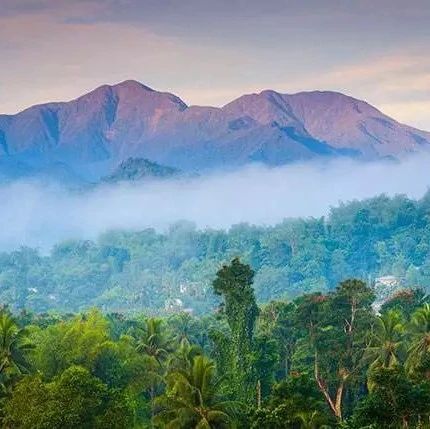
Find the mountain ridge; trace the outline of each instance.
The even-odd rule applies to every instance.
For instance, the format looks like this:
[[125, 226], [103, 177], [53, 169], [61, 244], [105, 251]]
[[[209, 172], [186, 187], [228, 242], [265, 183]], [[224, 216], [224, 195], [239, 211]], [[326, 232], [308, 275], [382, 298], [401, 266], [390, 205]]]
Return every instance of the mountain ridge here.
[[32, 106], [14, 115], [0, 115], [0, 157], [5, 165], [9, 161], [27, 164], [31, 168], [48, 168], [53, 163], [61, 162], [81, 174], [85, 170], [99, 170], [98, 177], [106, 175], [110, 168], [131, 157], [143, 158], [186, 171], [196, 171], [215, 168], [234, 167], [254, 162], [276, 165], [311, 159], [346, 156], [364, 160], [401, 157], [430, 147], [430, 133], [397, 122], [366, 102], [335, 91], [309, 91], [292, 94], [283, 94], [273, 90], [264, 90], [259, 93], [246, 94], [220, 107], [202, 106], [189, 106], [173, 93], [157, 91], [137, 81], [128, 80], [115, 85], [103, 85], [71, 101], [47, 103]]

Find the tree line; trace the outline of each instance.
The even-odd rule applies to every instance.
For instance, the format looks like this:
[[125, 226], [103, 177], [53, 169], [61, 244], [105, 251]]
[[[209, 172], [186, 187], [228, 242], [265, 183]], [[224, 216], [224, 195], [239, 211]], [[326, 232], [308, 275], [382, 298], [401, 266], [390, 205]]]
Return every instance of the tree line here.
[[352, 279], [341, 282], [331, 291], [306, 294], [290, 301], [278, 300], [262, 305], [257, 304], [253, 286], [255, 273], [250, 266], [236, 258], [218, 270], [212, 282], [213, 291], [219, 298], [219, 307], [209, 314], [198, 317], [182, 312], [162, 318], [139, 314], [132, 316], [116, 313], [102, 314], [97, 308], [78, 314], [33, 313], [22, 310], [14, 314], [5, 306], [0, 313], [0, 415], [2, 427], [30, 429], [105, 428], [176, 428], [180, 429], [251, 428], [267, 429], [296, 428], [430, 428], [430, 305], [428, 297], [419, 289], [401, 290], [387, 300], [377, 312], [374, 307], [375, 291], [361, 280]]
[[347, 278], [357, 278], [372, 283], [376, 277], [391, 275], [401, 284], [430, 288], [430, 192], [418, 201], [402, 196], [393, 197], [381, 196], [367, 200], [350, 202], [333, 209], [326, 218], [291, 219], [270, 227], [242, 224], [231, 227], [228, 231], [210, 229], [200, 230], [186, 221], [173, 225], [166, 231], [161, 232], [150, 229], [135, 232], [113, 231], [105, 233], [95, 241], [72, 240], [59, 243], [47, 254], [34, 249], [26, 248], [0, 253], [0, 302], [9, 303], [15, 312], [24, 308], [39, 312], [54, 310], [78, 312], [96, 306], [107, 312], [166, 314], [172, 307], [175, 311], [191, 309], [197, 314], [203, 314], [219, 305], [211, 283], [220, 265], [227, 263], [237, 255], [255, 271], [254, 288], [258, 303], [266, 303], [272, 300], [292, 300], [304, 293], [333, 290], [340, 281]]

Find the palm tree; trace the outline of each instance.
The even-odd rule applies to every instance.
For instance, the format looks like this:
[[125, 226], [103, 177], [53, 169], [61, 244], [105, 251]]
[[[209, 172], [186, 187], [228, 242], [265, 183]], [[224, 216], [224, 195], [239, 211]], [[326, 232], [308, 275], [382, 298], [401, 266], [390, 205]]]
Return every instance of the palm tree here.
[[233, 427], [236, 415], [242, 405], [237, 402], [223, 400], [219, 394], [219, 383], [215, 379], [215, 364], [202, 354], [195, 357], [191, 368], [187, 371], [179, 370], [172, 372], [167, 376], [168, 388], [165, 394], [158, 400], [161, 410], [154, 420], [167, 429], [217, 429]]
[[371, 336], [371, 342], [366, 353], [366, 357], [372, 361], [370, 367], [372, 370], [378, 368], [391, 368], [399, 362], [403, 340], [404, 326], [403, 326], [401, 313], [395, 310], [391, 310], [386, 313], [378, 317]]
[[195, 336], [196, 330], [195, 326], [196, 322], [194, 318], [188, 313], [182, 312], [183, 313], [176, 314], [170, 318], [168, 323], [173, 329], [175, 342], [181, 343], [184, 339], [194, 343], [196, 342]]
[[19, 373], [24, 373], [28, 371], [29, 365], [27, 358], [28, 352], [33, 349], [33, 345], [27, 340], [27, 332], [23, 329], [19, 329], [12, 317], [3, 311], [0, 315], [0, 374], [3, 375], [11, 371]]
[[168, 363], [168, 367], [170, 371], [177, 370], [188, 370], [192, 367], [194, 358], [199, 355], [202, 355], [202, 351], [200, 347], [194, 344], [190, 344], [190, 342], [185, 338], [183, 338], [180, 343], [178, 348], [176, 352], [172, 354], [170, 358]]
[[155, 318], [150, 318], [146, 320], [144, 329], [139, 331], [139, 336], [136, 349], [139, 352], [151, 357], [161, 366], [163, 362], [168, 355], [169, 349], [169, 341], [165, 334], [163, 327], [163, 320]]
[[27, 359], [29, 353], [34, 347], [28, 340], [26, 330], [19, 328], [11, 316], [3, 311], [0, 314], [0, 384], [3, 395], [7, 390], [7, 386], [13, 377], [28, 372], [30, 368], [30, 365]]
[[409, 331], [411, 339], [411, 344], [408, 350], [408, 357], [406, 363], [407, 369], [412, 372], [423, 362], [425, 358], [430, 356], [430, 304], [427, 303], [415, 312], [412, 317], [409, 326]]
[[163, 320], [155, 318], [148, 318], [145, 323], [144, 329], [140, 329], [137, 333], [138, 337], [137, 342], [136, 351], [144, 355], [146, 359], [146, 376], [148, 383], [148, 392], [150, 401], [151, 423], [155, 414], [155, 406], [154, 402], [157, 392], [162, 384], [164, 371], [163, 365], [167, 358], [169, 353], [169, 340], [164, 332]]

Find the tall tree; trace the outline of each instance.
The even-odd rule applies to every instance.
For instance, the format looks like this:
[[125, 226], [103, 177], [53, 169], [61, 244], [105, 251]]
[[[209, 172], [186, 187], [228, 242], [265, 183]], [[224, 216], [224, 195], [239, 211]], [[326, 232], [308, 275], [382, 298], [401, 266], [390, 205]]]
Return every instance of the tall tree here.
[[213, 284], [214, 289], [216, 293], [223, 296], [224, 300], [224, 310], [231, 332], [232, 372], [238, 392], [243, 399], [252, 397], [249, 392], [255, 391], [256, 385], [255, 375], [252, 363], [252, 356], [255, 324], [259, 311], [252, 286], [254, 273], [250, 266], [240, 262], [239, 258], [234, 258], [230, 265], [223, 266], [218, 272]]
[[290, 373], [292, 362], [292, 358], [298, 338], [298, 331], [295, 322], [295, 318], [296, 304], [291, 302], [273, 301], [263, 307], [260, 314], [258, 322], [258, 330], [274, 339], [277, 344], [279, 355], [279, 359], [276, 373], [278, 379], [287, 378]]
[[328, 405], [336, 418], [341, 421], [343, 417], [343, 403], [347, 387], [354, 382], [358, 375], [364, 353], [366, 349], [365, 338], [372, 321], [372, 314], [371, 305], [374, 297], [372, 291], [361, 280], [348, 280], [341, 283], [334, 292], [326, 296], [317, 294], [306, 297], [298, 306], [298, 320], [302, 327], [306, 329], [309, 342], [313, 352], [314, 378]]

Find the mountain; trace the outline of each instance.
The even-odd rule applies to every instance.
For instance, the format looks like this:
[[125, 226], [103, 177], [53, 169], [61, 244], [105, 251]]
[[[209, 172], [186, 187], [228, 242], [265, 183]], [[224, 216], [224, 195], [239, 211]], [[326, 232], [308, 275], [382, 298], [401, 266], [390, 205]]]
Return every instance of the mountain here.
[[180, 175], [180, 170], [149, 161], [150, 160], [139, 158], [131, 158], [131, 157], [124, 161], [109, 175], [103, 178], [103, 182], [112, 183], [116, 183], [126, 181], [139, 181], [147, 179], [160, 178], [168, 178]]
[[251, 162], [260, 162], [272, 165], [278, 165], [300, 160], [344, 156], [367, 160], [383, 158], [398, 158], [430, 147], [430, 133], [418, 130], [395, 121], [367, 103], [339, 93], [315, 91], [289, 95], [267, 90], [257, 94], [245, 95], [220, 108], [195, 106], [188, 106], [178, 97], [169, 93], [156, 91], [136, 81], [127, 81], [111, 86], [105, 85], [72, 101], [33, 106], [15, 115], [0, 115], [0, 162], [25, 164], [30, 168], [49, 168], [53, 164], [60, 163], [71, 168], [79, 175], [98, 177], [106, 175], [115, 165], [131, 157], [148, 159], [186, 171], [195, 171], [213, 168], [238, 166]]
[[77, 185], [85, 185], [89, 183], [80, 176], [68, 165], [61, 162], [54, 161], [48, 164], [37, 166], [32, 166], [16, 159], [13, 157], [0, 157], [0, 183], [3, 183], [13, 181], [20, 179], [24, 179], [28, 180], [35, 179], [39, 182], [49, 182], [56, 181], [73, 188]]

